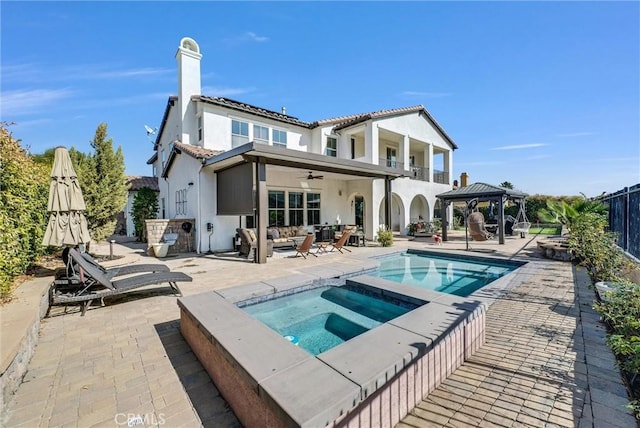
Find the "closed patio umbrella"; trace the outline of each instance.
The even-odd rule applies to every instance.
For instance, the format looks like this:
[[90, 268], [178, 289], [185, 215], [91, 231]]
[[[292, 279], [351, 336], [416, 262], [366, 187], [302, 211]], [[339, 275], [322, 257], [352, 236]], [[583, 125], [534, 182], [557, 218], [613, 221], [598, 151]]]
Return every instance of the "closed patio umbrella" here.
[[86, 207], [80, 186], [68, 152], [65, 147], [57, 147], [55, 151], [54, 162], [51, 174], [51, 179], [48, 203], [49, 221], [42, 243], [43, 246], [74, 246], [87, 243], [91, 240], [84, 214]]

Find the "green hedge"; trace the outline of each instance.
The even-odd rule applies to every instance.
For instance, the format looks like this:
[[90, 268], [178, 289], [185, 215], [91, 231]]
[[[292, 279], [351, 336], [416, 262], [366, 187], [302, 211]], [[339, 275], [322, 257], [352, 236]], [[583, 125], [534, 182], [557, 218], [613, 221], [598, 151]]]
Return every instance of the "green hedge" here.
[[0, 267], [0, 300], [4, 301], [11, 297], [15, 277], [25, 273], [27, 269], [47, 249], [40, 245], [48, 219], [46, 207], [47, 203], [49, 183], [48, 171], [42, 166], [35, 163], [9, 131], [6, 123], [1, 123], [0, 128]]

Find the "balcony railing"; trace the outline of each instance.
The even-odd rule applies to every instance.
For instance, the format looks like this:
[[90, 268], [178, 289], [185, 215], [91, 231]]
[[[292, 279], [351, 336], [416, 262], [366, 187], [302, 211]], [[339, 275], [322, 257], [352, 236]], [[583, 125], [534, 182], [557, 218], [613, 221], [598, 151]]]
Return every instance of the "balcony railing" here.
[[381, 165], [392, 168], [402, 170], [404, 169], [404, 163], [394, 159], [380, 158], [379, 161], [379, 165]]
[[410, 169], [410, 178], [422, 181], [429, 181], [429, 168], [416, 166], [411, 166]]
[[446, 184], [450, 184], [449, 181], [448, 176], [449, 176], [448, 172], [444, 171], [434, 170], [433, 175], [433, 179], [435, 183]]

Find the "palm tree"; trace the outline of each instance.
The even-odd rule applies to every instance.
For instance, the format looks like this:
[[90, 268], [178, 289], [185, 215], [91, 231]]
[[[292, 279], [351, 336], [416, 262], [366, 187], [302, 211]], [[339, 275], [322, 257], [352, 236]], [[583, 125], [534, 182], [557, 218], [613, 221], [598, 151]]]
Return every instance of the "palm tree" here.
[[513, 184], [508, 181], [505, 181], [501, 183], [500, 182], [499, 186], [505, 188], [510, 189], [514, 189], [514, 188]]
[[583, 194], [583, 198], [576, 200], [569, 204], [565, 201], [547, 199], [546, 203], [547, 207], [538, 211], [538, 216], [543, 222], [554, 223], [560, 223], [570, 228], [576, 219], [585, 213], [593, 213], [602, 217], [606, 217], [608, 211], [606, 205], [599, 201], [587, 199]]

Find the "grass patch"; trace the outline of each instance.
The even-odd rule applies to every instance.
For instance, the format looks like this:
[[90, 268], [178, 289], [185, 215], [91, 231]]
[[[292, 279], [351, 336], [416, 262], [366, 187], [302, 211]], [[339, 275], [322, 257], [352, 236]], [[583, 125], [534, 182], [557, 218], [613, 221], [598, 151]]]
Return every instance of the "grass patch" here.
[[530, 234], [543, 235], [560, 235], [562, 231], [562, 226], [557, 226], [559, 227], [532, 227], [530, 228], [528, 233]]

